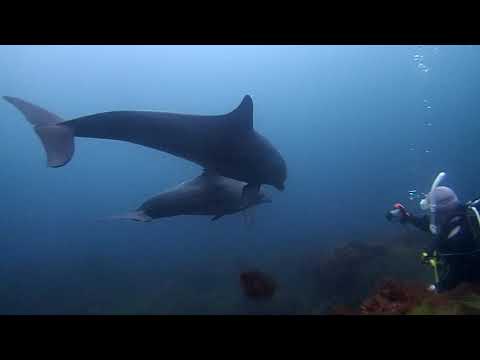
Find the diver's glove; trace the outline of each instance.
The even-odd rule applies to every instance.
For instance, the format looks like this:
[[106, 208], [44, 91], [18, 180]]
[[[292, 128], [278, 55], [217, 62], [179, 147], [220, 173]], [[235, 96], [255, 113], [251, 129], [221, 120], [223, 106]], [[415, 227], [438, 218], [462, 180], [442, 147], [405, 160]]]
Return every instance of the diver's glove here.
[[398, 203], [394, 204], [393, 209], [388, 212], [387, 211], [386, 217], [388, 221], [392, 222], [396, 222], [405, 223], [410, 215], [406, 209], [402, 204]]

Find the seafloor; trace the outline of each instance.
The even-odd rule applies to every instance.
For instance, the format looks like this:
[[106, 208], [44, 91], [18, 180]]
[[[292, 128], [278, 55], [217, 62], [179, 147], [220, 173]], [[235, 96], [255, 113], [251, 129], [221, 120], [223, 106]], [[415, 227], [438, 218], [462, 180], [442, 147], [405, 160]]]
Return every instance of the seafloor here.
[[[263, 255], [245, 263], [233, 264], [232, 258], [197, 252], [193, 258], [177, 267], [159, 262], [154, 251], [149, 259], [139, 253], [134, 262], [130, 253], [127, 260], [106, 255], [102, 257], [87, 255], [55, 262], [40, 256], [32, 257], [31, 261], [4, 263], [0, 267], [0, 314], [278, 314], [395, 315], [422, 314], [480, 314], [480, 287], [473, 284], [462, 284], [456, 289], [440, 295], [426, 291], [427, 286], [433, 282], [433, 270], [421, 261], [420, 252], [429, 239], [426, 234], [411, 231], [392, 234], [376, 234], [376, 237], [358, 235], [353, 242], [349, 236], [331, 241], [332, 246], [318, 246], [327, 236], [312, 236], [310, 249], [278, 245], [274, 254], [268, 246]], [[13, 253], [23, 246], [17, 241], [3, 248]], [[206, 263], [214, 264], [206, 268]], [[150, 243], [142, 242], [144, 247]]]

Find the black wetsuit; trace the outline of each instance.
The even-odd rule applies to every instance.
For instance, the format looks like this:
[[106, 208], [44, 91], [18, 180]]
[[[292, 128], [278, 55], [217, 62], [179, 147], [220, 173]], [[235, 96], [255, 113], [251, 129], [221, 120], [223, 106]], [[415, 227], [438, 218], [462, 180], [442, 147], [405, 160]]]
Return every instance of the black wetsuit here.
[[[478, 242], [476, 241], [468, 222], [467, 215], [467, 207], [461, 204], [458, 209], [439, 219], [439, 223], [442, 224], [439, 235], [434, 235], [431, 244], [425, 249], [428, 254], [432, 254], [435, 250], [441, 263], [439, 270], [439, 283], [435, 285], [439, 291], [449, 290], [463, 282], [480, 283], [480, 251]], [[405, 221], [426, 232], [430, 232], [429, 226], [430, 222], [428, 214], [420, 217], [409, 214]]]

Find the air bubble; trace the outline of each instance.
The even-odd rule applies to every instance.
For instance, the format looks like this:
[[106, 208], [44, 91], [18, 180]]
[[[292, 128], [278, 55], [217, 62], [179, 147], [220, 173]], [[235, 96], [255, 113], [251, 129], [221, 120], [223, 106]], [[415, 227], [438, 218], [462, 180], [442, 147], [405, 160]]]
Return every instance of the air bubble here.
[[415, 189], [414, 191], [409, 191], [409, 200], [415, 200], [417, 196]]
[[416, 62], [422, 61], [424, 57], [422, 56], [424, 55], [421, 55], [417, 54], [413, 56], [413, 60]]
[[418, 62], [417, 68], [424, 72], [429, 72], [430, 69], [422, 62], [420, 62], [419, 64]]

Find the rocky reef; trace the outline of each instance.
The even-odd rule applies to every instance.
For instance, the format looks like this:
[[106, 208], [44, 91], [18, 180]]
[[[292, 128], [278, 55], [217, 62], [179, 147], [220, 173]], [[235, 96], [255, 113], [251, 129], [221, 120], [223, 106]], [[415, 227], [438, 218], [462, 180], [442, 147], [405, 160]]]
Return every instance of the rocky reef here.
[[352, 306], [360, 303], [376, 289], [388, 279], [418, 281], [416, 282], [427, 284], [433, 280], [433, 275], [430, 269], [420, 262], [420, 254], [423, 242], [411, 243], [402, 239], [388, 242], [353, 241], [333, 250], [331, 255], [323, 258], [316, 270], [317, 293], [333, 305], [343, 304], [347, 306]]
[[276, 282], [272, 277], [263, 272], [256, 270], [248, 271], [240, 273], [240, 283], [245, 295], [249, 298], [254, 299], [271, 299], [275, 293], [276, 287], [277, 287]]
[[480, 286], [472, 284], [462, 284], [451, 291], [439, 294], [433, 293], [426, 290], [425, 286], [416, 282], [407, 282], [390, 279], [381, 284], [374, 294], [365, 299], [358, 307], [334, 306], [329, 314], [338, 315], [480, 315]]
[[426, 290], [433, 281], [432, 269], [421, 262], [420, 253], [424, 242], [414, 239], [410, 236], [386, 243], [362, 242], [351, 242], [333, 251], [332, 255], [323, 261], [318, 270], [319, 287], [325, 296], [330, 296], [330, 306], [327, 313], [334, 315], [407, 315], [480, 314], [480, 284], [461, 284], [451, 291], [439, 294]]

